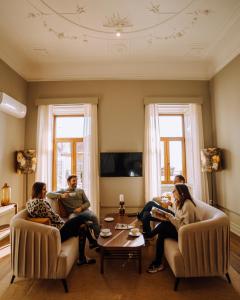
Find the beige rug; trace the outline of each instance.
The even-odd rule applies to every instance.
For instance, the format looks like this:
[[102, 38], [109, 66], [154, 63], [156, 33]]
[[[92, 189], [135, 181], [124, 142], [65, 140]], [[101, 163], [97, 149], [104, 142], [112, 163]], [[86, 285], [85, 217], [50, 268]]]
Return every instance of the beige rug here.
[[137, 274], [137, 267], [136, 263], [130, 260], [125, 262], [113, 261], [107, 261], [105, 267], [105, 275], [100, 275], [99, 259], [98, 254], [92, 250], [89, 255], [96, 257], [98, 261], [96, 265], [74, 266], [68, 278], [69, 294], [64, 293], [63, 287], [60, 280], [36, 280], [16, 279], [13, 285], [9, 285], [11, 274], [10, 269], [6, 276], [1, 278], [1, 300], [21, 300], [25, 299], [40, 300], [48, 299], [49, 300], [76, 299], [85, 300], [139, 300], [143, 299], [160, 300], [188, 299], [201, 300], [229, 300], [240, 299], [240, 297], [231, 284], [230, 286], [224, 278], [205, 278], [181, 279], [177, 293], [173, 291], [174, 277], [170, 269], [168, 268], [161, 272], [154, 274], [148, 274], [146, 270], [154, 251], [153, 245], [144, 249], [144, 256], [143, 271], [141, 275]]

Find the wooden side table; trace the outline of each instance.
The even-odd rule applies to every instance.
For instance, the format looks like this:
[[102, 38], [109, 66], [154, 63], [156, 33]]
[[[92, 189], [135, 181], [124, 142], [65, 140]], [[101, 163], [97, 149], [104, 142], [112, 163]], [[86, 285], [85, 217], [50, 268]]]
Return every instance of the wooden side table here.
[[9, 227], [11, 218], [17, 213], [17, 209], [18, 209], [17, 203], [9, 203], [8, 205], [4, 206], [0, 206], [0, 241], [2, 240], [8, 236], [10, 232], [10, 228]]

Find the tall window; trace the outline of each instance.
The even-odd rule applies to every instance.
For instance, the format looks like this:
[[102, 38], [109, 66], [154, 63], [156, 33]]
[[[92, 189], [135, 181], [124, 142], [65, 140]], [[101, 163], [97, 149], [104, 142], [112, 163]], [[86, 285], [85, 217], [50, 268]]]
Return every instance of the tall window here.
[[161, 154], [161, 183], [166, 184], [173, 183], [174, 177], [180, 174], [186, 178], [186, 154], [185, 149], [184, 126], [184, 120], [183, 115], [159, 115], [160, 127], [160, 132]]
[[54, 130], [53, 169], [53, 189], [58, 190], [65, 187], [67, 178], [71, 174], [76, 174], [78, 177], [78, 184], [81, 189], [82, 185], [83, 161], [83, 122], [84, 118], [82, 115], [66, 116], [54, 116]]

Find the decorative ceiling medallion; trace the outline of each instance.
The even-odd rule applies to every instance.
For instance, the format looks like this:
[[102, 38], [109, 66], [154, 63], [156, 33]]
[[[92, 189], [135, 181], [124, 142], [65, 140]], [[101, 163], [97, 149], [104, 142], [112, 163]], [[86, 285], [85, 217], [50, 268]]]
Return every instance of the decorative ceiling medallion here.
[[160, 4], [154, 4], [152, 2], [150, 8], [148, 8], [150, 12], [153, 12], [155, 14], [160, 14]]
[[103, 22], [103, 27], [113, 28], [118, 29], [130, 27], [134, 26], [130, 23], [130, 22], [127, 17], [120, 17], [119, 13], [115, 13], [117, 14], [113, 14], [112, 17], [106, 17], [107, 20], [104, 24]]

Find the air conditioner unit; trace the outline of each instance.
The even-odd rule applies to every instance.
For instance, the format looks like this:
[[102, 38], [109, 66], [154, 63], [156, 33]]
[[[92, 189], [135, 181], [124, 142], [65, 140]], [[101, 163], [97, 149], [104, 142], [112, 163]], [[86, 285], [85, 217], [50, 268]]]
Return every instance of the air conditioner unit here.
[[9, 96], [3, 92], [0, 92], [0, 111], [4, 112], [18, 118], [24, 118], [26, 114], [27, 109], [26, 106], [13, 98]]

